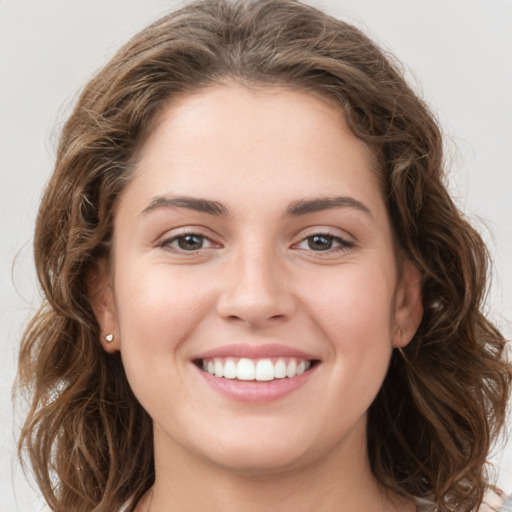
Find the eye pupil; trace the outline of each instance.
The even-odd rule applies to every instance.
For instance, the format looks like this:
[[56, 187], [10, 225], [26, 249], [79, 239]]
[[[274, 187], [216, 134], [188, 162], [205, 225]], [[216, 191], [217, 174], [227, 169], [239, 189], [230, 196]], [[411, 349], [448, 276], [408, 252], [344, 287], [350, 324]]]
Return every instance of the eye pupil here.
[[332, 248], [332, 241], [333, 241], [332, 237], [324, 235], [315, 235], [308, 238], [308, 245], [310, 249], [318, 251], [324, 251]]
[[201, 249], [203, 245], [203, 237], [200, 235], [189, 234], [183, 236], [178, 239], [178, 244], [180, 249], [187, 250], [194, 250]]

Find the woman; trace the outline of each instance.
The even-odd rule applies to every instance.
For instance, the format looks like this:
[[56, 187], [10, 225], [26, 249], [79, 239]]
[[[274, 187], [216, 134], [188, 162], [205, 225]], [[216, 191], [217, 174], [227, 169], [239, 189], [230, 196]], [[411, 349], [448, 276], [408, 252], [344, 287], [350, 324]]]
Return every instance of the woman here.
[[33, 391], [32, 407], [20, 439], [20, 451], [27, 455], [51, 510], [137, 511], [200, 510], [471, 511], [480, 507], [490, 486], [484, 470], [489, 448], [502, 427], [512, 379], [512, 370], [505, 358], [505, 339], [481, 312], [488, 254], [479, 236], [456, 210], [443, 185], [442, 138], [430, 113], [383, 54], [355, 28], [299, 3], [287, 0], [248, 2], [203, 1], [168, 15], [135, 36], [85, 88], [62, 134], [55, 170], [41, 204], [35, 236], [36, 265], [47, 300], [25, 333], [20, 356], [19, 384]]

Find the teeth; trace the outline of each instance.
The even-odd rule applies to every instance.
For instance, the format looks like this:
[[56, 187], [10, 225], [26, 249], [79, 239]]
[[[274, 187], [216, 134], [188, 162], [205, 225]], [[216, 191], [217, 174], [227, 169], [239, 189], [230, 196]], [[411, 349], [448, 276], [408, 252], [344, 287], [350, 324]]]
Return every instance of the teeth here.
[[241, 358], [237, 365], [237, 378], [240, 380], [244, 380], [246, 381], [255, 379], [255, 366], [251, 359]]
[[214, 360], [214, 366], [215, 376], [218, 377], [223, 377], [224, 375], [224, 368], [222, 364], [219, 360]]
[[295, 358], [285, 358], [272, 359], [268, 358], [253, 360], [246, 358], [241, 358], [237, 360], [233, 358], [216, 358], [203, 360], [201, 366], [204, 371], [219, 378], [236, 379], [244, 381], [271, 381], [275, 379], [292, 378], [301, 374], [308, 370], [311, 366], [311, 362], [306, 360], [298, 360]]
[[237, 376], [237, 366], [235, 362], [231, 359], [228, 359], [225, 364], [224, 367], [224, 377], [230, 379], [235, 379]]
[[287, 367], [285, 362], [283, 359], [279, 359], [276, 363], [274, 369], [274, 377], [280, 379], [285, 378], [286, 376], [286, 371]]
[[288, 378], [291, 378], [295, 376], [296, 374], [297, 364], [295, 359], [291, 359], [287, 366], [286, 374]]
[[274, 379], [274, 367], [270, 359], [262, 359], [257, 362], [256, 369], [256, 380], [261, 381], [269, 381]]

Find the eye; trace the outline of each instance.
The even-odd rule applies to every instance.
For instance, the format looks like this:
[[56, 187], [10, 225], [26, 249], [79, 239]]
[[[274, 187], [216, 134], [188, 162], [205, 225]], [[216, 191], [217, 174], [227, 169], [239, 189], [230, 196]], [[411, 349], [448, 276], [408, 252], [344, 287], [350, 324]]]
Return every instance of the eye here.
[[329, 234], [321, 233], [317, 233], [309, 236], [300, 241], [296, 246], [296, 248], [309, 250], [317, 252], [323, 252], [335, 250], [344, 250], [354, 246], [354, 244], [345, 240], [340, 237]]
[[176, 241], [180, 249], [185, 250], [197, 250], [203, 248], [205, 242], [205, 238], [201, 235], [193, 234], [187, 234], [177, 238]]
[[204, 249], [211, 248], [217, 246], [209, 238], [204, 235], [196, 233], [185, 233], [180, 235], [169, 238], [161, 242], [159, 246], [167, 250], [174, 252], [195, 252]]
[[307, 244], [309, 249], [317, 251], [323, 251], [331, 249], [334, 241], [334, 237], [327, 235], [314, 235], [306, 238]]

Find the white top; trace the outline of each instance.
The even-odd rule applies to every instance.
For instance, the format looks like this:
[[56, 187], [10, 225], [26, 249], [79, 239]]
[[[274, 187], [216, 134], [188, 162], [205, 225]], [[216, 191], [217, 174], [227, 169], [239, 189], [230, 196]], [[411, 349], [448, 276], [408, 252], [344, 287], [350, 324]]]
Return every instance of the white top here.
[[[479, 510], [479, 512], [512, 512], [512, 495], [505, 497], [501, 497], [493, 492], [490, 496], [486, 497], [482, 506]], [[417, 512], [436, 512], [436, 506], [431, 502], [417, 497], [416, 502], [418, 506]], [[126, 505], [118, 512], [126, 512]]]
[[[478, 512], [512, 512], [512, 495], [507, 497], [499, 495], [495, 493], [491, 493], [485, 497], [484, 502]], [[431, 502], [420, 498], [416, 499], [418, 507], [416, 512], [436, 512], [437, 510], [436, 506]]]

